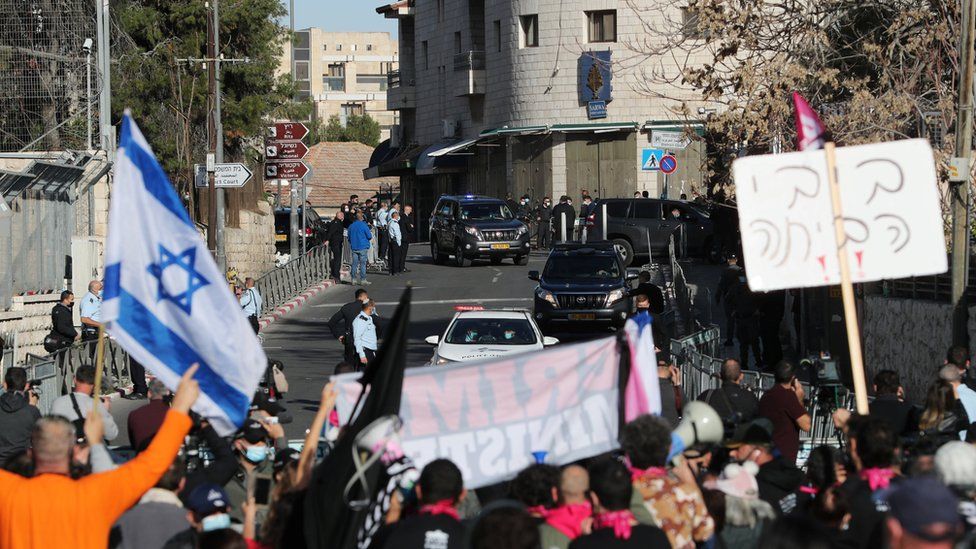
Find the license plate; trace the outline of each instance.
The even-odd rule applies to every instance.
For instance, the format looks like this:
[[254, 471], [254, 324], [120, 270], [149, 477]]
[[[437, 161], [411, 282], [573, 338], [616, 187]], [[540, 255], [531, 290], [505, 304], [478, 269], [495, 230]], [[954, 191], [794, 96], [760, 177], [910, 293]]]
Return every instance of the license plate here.
[[510, 248], [510, 245], [507, 243], [500, 243], [498, 244], [493, 244], [491, 245], [491, 249], [496, 250], [505, 250]]
[[287, 240], [287, 235], [285, 234], [276, 234], [275, 237], [276, 242], [282, 242]]
[[569, 314], [569, 320], [595, 320], [596, 316], [595, 314]]

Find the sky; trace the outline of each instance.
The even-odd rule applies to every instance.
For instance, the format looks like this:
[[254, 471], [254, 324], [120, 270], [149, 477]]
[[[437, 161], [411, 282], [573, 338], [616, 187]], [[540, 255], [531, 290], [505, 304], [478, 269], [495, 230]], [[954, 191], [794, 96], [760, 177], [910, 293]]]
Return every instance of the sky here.
[[[395, 19], [387, 19], [376, 13], [375, 9], [392, 0], [294, 0], [295, 6], [295, 28], [319, 27], [327, 31], [384, 31], [389, 32], [395, 36], [397, 28], [397, 23]], [[286, 0], [286, 9], [289, 4]]]

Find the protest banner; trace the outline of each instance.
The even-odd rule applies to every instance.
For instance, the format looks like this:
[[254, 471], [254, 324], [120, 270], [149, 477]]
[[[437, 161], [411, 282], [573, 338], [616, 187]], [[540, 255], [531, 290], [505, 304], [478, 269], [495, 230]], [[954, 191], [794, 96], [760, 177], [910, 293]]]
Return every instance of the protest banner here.
[[933, 154], [926, 139], [912, 140], [839, 148], [828, 140], [823, 149], [785, 154], [745, 157], [735, 161], [733, 167], [748, 285], [756, 291], [841, 284], [858, 413], [868, 413], [867, 397], [852, 283], [941, 273], [948, 269]]
[[[401, 434], [404, 452], [420, 468], [438, 457], [450, 458], [462, 470], [467, 488], [475, 488], [508, 479], [534, 461], [533, 452], [546, 452], [546, 463], [563, 464], [616, 449], [620, 419], [620, 354], [617, 338], [611, 337], [507, 358], [438, 367], [409, 368], [405, 374], [400, 412], [403, 423]], [[335, 377], [338, 392], [337, 409], [342, 423], [346, 424], [361, 389], [357, 373]], [[656, 375], [656, 370], [643, 366], [643, 375]]]

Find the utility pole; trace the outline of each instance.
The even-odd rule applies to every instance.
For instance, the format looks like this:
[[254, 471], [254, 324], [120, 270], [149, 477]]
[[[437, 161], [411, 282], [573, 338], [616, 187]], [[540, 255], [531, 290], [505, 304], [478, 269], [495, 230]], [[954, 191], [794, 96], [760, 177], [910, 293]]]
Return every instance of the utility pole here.
[[101, 86], [99, 98], [99, 148], [105, 151], [108, 160], [114, 160], [114, 152], [115, 148], [113, 128], [111, 124], [111, 69], [110, 46], [110, 27], [109, 0], [97, 0], [96, 11], [96, 35], [97, 61], [98, 71], [101, 78]]
[[[211, 12], [208, 17], [206, 27], [207, 37], [208, 99], [208, 147], [216, 163], [217, 135], [216, 106], [217, 102], [216, 85], [216, 46], [215, 36], [216, 32], [216, 19], [214, 15], [214, 4], [208, 1], [207, 6]], [[219, 222], [217, 216], [215, 178], [212, 163], [208, 162], [208, 224], [208, 248], [215, 257], [217, 256], [217, 227]], [[226, 272], [221, 268], [221, 273]]]
[[973, 131], [974, 36], [976, 32], [976, 0], [962, 0], [962, 18], [960, 42], [960, 68], [955, 142], [956, 157], [962, 159], [962, 164], [965, 168], [965, 181], [952, 187], [952, 268], [953, 344], [969, 346], [968, 327], [968, 308], [966, 293], [968, 283], [970, 220], [969, 210], [971, 175], [970, 163]]
[[[216, 163], [223, 163], [224, 139], [221, 110], [222, 102], [222, 90], [221, 59], [219, 43], [219, 0], [213, 0], [213, 53], [210, 57], [214, 60], [211, 64], [214, 76], [214, 96], [215, 100], [214, 111], [215, 146], [215, 157]], [[217, 219], [216, 234], [216, 262], [222, 274], [227, 272], [224, 236], [225, 214], [225, 194], [223, 188], [217, 188], [216, 193], [215, 215]]]

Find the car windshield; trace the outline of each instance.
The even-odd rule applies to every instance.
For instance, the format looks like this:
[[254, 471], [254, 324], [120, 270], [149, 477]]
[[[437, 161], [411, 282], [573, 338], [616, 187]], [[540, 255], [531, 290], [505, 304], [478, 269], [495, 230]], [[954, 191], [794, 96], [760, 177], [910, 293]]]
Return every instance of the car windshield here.
[[618, 279], [620, 275], [620, 270], [617, 262], [613, 256], [609, 255], [554, 255], [549, 258], [542, 276], [548, 280], [573, 279], [588, 279], [599, 280]]
[[461, 220], [509, 220], [514, 217], [507, 205], [503, 203], [470, 203], [461, 205]]
[[527, 319], [511, 318], [500, 319], [496, 318], [459, 318], [451, 327], [446, 337], [445, 341], [450, 344], [470, 344], [527, 345], [535, 344], [537, 340], [534, 330]]

